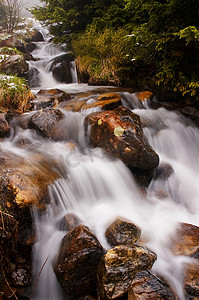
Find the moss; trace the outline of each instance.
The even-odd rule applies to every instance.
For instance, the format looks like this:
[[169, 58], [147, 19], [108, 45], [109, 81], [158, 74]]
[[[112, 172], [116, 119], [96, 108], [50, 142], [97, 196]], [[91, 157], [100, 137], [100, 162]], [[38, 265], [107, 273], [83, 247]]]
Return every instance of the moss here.
[[4, 111], [7, 110], [11, 109], [23, 112], [28, 108], [28, 104], [30, 100], [34, 98], [33, 94], [32, 93], [26, 84], [25, 80], [16, 76], [8, 76], [4, 74], [0, 74], [0, 110]]
[[5, 47], [1, 47], [0, 50], [0, 55], [22, 55], [24, 54], [15, 48]]

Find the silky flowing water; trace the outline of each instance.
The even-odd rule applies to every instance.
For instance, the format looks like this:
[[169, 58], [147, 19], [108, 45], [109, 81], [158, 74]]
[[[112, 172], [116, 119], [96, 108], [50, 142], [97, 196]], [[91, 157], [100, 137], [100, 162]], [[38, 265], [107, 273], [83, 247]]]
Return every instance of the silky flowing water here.
[[[12, 152], [28, 160], [35, 151], [55, 160], [61, 177], [53, 184], [49, 186], [49, 202], [45, 212], [39, 213], [35, 209], [33, 213], [37, 236], [37, 240], [33, 249], [33, 267], [34, 273], [33, 294], [32, 298], [39, 300], [58, 300], [65, 299], [54, 273], [52, 266], [58, 252], [61, 240], [66, 233], [60, 230], [58, 225], [63, 216], [68, 213], [74, 213], [93, 231], [105, 248], [110, 248], [104, 236], [106, 228], [118, 217], [127, 219], [131, 221], [142, 229], [142, 238], [147, 246], [157, 254], [157, 260], [152, 268], [153, 272], [166, 278], [178, 295], [180, 300], [185, 299], [182, 285], [184, 264], [189, 258], [173, 255], [170, 250], [170, 240], [176, 229], [179, 222], [186, 222], [199, 226], [199, 186], [198, 182], [199, 174], [199, 130], [190, 122], [176, 112], [170, 112], [162, 108], [154, 110], [140, 103], [134, 94], [121, 92], [122, 100], [124, 105], [140, 116], [141, 120], [145, 125], [144, 132], [151, 145], [159, 155], [161, 164], [166, 163], [173, 167], [174, 173], [168, 178], [161, 178], [153, 179], [145, 193], [139, 189], [130, 171], [120, 160], [112, 158], [99, 149], [90, 149], [84, 130], [84, 118], [91, 110], [80, 112], [64, 112], [65, 117], [61, 122], [57, 130], [62, 132], [63, 141], [56, 141], [44, 139], [32, 130], [19, 128], [17, 123], [13, 123], [13, 129], [10, 137], [0, 144], [2, 151]], [[31, 63], [30, 67], [36, 67], [40, 73], [40, 86], [36, 87], [34, 91], [44, 88], [58, 88], [69, 93], [79, 93], [92, 90], [94, 94], [89, 96], [90, 101], [98, 95], [98, 88], [76, 83], [68, 84], [59, 84], [53, 78], [48, 68], [52, 58], [63, 53], [61, 49], [51, 45], [46, 32], [42, 31], [46, 40], [37, 44], [37, 49], [33, 51], [33, 56], [42, 59]], [[28, 141], [28, 147], [18, 146], [18, 141], [22, 139]], [[34, 112], [23, 116], [24, 120], [28, 120]], [[66, 143], [66, 141], [75, 143], [75, 148]], [[74, 67], [70, 71], [75, 72]]]

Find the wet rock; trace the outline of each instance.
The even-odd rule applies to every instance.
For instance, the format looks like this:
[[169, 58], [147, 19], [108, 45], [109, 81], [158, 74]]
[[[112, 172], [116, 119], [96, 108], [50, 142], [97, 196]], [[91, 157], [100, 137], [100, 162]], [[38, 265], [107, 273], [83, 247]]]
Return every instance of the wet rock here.
[[153, 93], [149, 91], [145, 91], [141, 92], [137, 92], [136, 94], [137, 98], [141, 101], [145, 101], [150, 100], [153, 95]]
[[32, 68], [26, 72], [25, 77], [28, 82], [29, 85], [31, 89], [32, 88], [39, 86], [40, 84], [39, 72], [36, 68]]
[[112, 111], [96, 112], [88, 115], [85, 120], [85, 124], [86, 126], [90, 125], [90, 142], [93, 147], [100, 147], [104, 149], [107, 153], [111, 154], [116, 157], [120, 158], [126, 165], [143, 169], [153, 169], [157, 167], [159, 163], [159, 158], [156, 152], [152, 148], [149, 144], [144, 135], [140, 124], [140, 120], [139, 116], [133, 113], [129, 110], [122, 106], [120, 106]]
[[33, 42], [29, 42], [31, 43], [26, 44], [26, 51], [29, 53], [36, 49], [37, 47], [37, 45]]
[[31, 41], [34, 42], [40, 42], [44, 41], [43, 36], [44, 35], [40, 34], [42, 33], [36, 30], [34, 31], [33, 32], [31, 36]]
[[106, 238], [108, 242], [111, 246], [124, 245], [131, 245], [136, 242], [140, 238], [141, 234], [141, 230], [135, 225], [133, 223], [124, 221], [120, 219], [118, 219], [110, 225], [107, 229], [105, 233]]
[[146, 170], [141, 169], [132, 167], [129, 167], [129, 168], [133, 175], [135, 179], [135, 180], [140, 187], [148, 187], [150, 183], [153, 178], [154, 174], [154, 169], [150, 169]]
[[58, 82], [71, 83], [72, 83], [73, 80], [71, 71], [72, 71], [73, 66], [72, 65], [72, 61], [74, 60], [74, 56], [72, 54], [68, 53], [55, 58], [52, 63], [50, 69], [51, 73], [52, 71], [53, 76]]
[[121, 105], [122, 105], [121, 98], [121, 96], [119, 94], [115, 93], [107, 93], [100, 95], [94, 103], [87, 104], [87, 103], [82, 106], [82, 110], [91, 108], [95, 107], [99, 107], [105, 109], [113, 109]]
[[5, 62], [1, 64], [0, 68], [0, 72], [3, 72], [8, 75], [15, 75], [22, 76], [27, 72], [29, 68], [27, 63], [22, 55], [11, 55]]
[[184, 289], [187, 295], [193, 297], [198, 297], [195, 299], [198, 299], [199, 297], [199, 264], [187, 264], [186, 267], [184, 279]]
[[100, 295], [103, 299], [115, 299], [123, 296], [127, 292], [134, 277], [137, 272], [151, 268], [156, 259], [156, 255], [151, 251], [148, 248], [134, 245], [132, 246], [121, 245], [111, 249], [105, 254], [98, 267], [98, 283], [99, 287]]
[[5, 117], [5, 114], [0, 114], [0, 138], [3, 138], [8, 136], [10, 132], [10, 128], [11, 129]]
[[29, 124], [29, 128], [35, 129], [36, 130], [45, 137], [51, 137], [54, 127], [64, 116], [62, 112], [60, 110], [56, 109], [44, 109], [43, 111], [39, 111], [34, 114], [31, 118]]
[[172, 166], [167, 163], [162, 163], [155, 169], [154, 176], [154, 180], [158, 180], [156, 179], [163, 180], [167, 180], [174, 172], [173, 168], [172, 167]]
[[54, 269], [57, 277], [62, 287], [69, 298], [70, 299], [74, 299], [88, 295], [96, 295], [97, 273], [97, 266], [103, 255], [103, 249], [96, 237], [94, 236], [88, 228], [82, 225], [80, 225], [72, 230], [63, 238], [58, 257], [57, 262]]
[[60, 222], [58, 226], [60, 230], [65, 231], [69, 231], [75, 228], [76, 227], [81, 224], [81, 219], [80, 221], [79, 217], [72, 213], [67, 213], [69, 214], [66, 214]]
[[47, 189], [49, 184], [54, 182], [55, 180], [59, 178], [59, 174], [55, 171], [56, 165], [56, 161], [53, 161], [50, 157], [37, 154], [30, 156], [28, 160], [24, 160], [24, 159], [14, 155], [2, 153], [0, 153], [1, 161], [2, 163], [0, 167], [0, 195], [2, 199], [4, 199], [5, 204], [9, 209], [15, 204], [20, 207], [26, 207], [32, 204], [38, 207], [43, 207], [43, 201], [47, 194]]
[[181, 255], [190, 256], [195, 258], [199, 258], [199, 227], [195, 226], [191, 224], [184, 223], [180, 223], [178, 228], [176, 232], [176, 235], [172, 242], [172, 252], [176, 255]]
[[68, 111], [72, 111], [76, 112], [81, 111], [81, 110], [83, 106], [86, 102], [86, 100], [81, 101], [77, 99], [72, 99], [74, 100], [67, 101], [65, 104], [64, 102], [62, 106], [62, 103], [61, 106], [64, 110]]
[[128, 300], [174, 300], [176, 299], [169, 287], [158, 278], [150, 272], [148, 271], [141, 271], [143, 272], [138, 272], [135, 277], [134, 277], [129, 289], [128, 294]]
[[58, 89], [52, 89], [48, 90], [41, 90], [37, 93], [36, 98], [36, 99], [32, 101], [32, 103], [34, 107], [34, 109], [39, 109], [48, 107], [52, 107], [57, 105], [61, 102], [67, 101], [71, 99], [70, 95]]

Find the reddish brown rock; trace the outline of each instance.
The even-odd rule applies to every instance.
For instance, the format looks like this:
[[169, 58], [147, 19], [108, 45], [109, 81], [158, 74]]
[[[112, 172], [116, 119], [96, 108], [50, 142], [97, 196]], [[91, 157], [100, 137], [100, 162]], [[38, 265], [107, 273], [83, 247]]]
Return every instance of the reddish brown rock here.
[[190, 256], [195, 258], [199, 258], [199, 227], [195, 226], [191, 224], [184, 223], [180, 223], [178, 228], [176, 232], [176, 235], [172, 242], [172, 252], [176, 255], [181, 255]]
[[39, 111], [34, 114], [31, 118], [28, 127], [36, 130], [45, 137], [51, 137], [55, 125], [63, 118], [64, 118], [64, 115], [60, 110], [56, 109], [44, 109], [43, 111]]
[[3, 137], [5, 137], [9, 135], [11, 127], [10, 129], [10, 127], [5, 118], [5, 114], [0, 114], [0, 138]]
[[81, 101], [77, 99], [72, 99], [74, 100], [67, 101], [67, 103], [63, 105], [62, 106], [63, 109], [67, 111], [72, 111], [76, 112], [81, 111], [82, 107], [86, 102], [86, 100], [83, 100]]
[[150, 99], [153, 95], [153, 93], [149, 91], [144, 91], [142, 92], [137, 92], [136, 95], [140, 101], [146, 101]]
[[94, 236], [88, 228], [82, 225], [80, 225], [72, 230], [63, 238], [58, 257], [57, 262], [54, 269], [57, 277], [61, 285], [69, 299], [76, 299], [84, 296], [91, 295], [96, 295], [97, 273], [97, 267], [103, 255], [103, 249], [96, 237]]
[[82, 110], [90, 108], [99, 107], [105, 109], [113, 109], [121, 105], [122, 105], [121, 98], [121, 96], [119, 94], [115, 93], [106, 93], [101, 95], [100, 95], [94, 103], [88, 104], [87, 103], [82, 106]]
[[150, 272], [148, 271], [141, 271], [143, 272], [138, 272], [134, 278], [133, 279], [128, 292], [128, 300], [176, 300], [175, 296], [172, 292], [169, 287], [158, 278]]
[[156, 259], [156, 255], [151, 251], [148, 248], [134, 245], [132, 246], [120, 245], [122, 246], [117, 246], [111, 249], [105, 254], [98, 267], [98, 283], [101, 299], [115, 299], [123, 296], [127, 292], [134, 277], [137, 272], [151, 268]]
[[188, 296], [197, 297], [196, 299], [198, 299], [199, 297], [199, 261], [198, 264], [187, 264], [186, 266], [184, 280], [184, 287], [185, 291]]
[[107, 229], [105, 233], [106, 238], [110, 245], [114, 246], [121, 245], [131, 245], [136, 242], [140, 238], [141, 234], [141, 230], [135, 225], [133, 223], [124, 221], [120, 219], [118, 219], [110, 225]]
[[144, 135], [140, 124], [140, 120], [139, 116], [133, 113], [129, 110], [122, 106], [120, 106], [112, 111], [97, 112], [91, 114], [86, 117], [85, 122], [86, 126], [90, 125], [90, 142], [93, 147], [100, 147], [104, 149], [107, 153], [111, 154], [116, 157], [120, 158], [126, 165], [142, 169], [153, 169], [157, 167], [159, 163], [159, 158], [156, 152], [152, 148], [149, 144]]

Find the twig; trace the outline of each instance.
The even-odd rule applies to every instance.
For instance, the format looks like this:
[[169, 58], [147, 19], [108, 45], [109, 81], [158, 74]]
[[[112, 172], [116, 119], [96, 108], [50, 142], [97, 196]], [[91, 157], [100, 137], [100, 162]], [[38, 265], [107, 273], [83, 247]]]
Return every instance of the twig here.
[[38, 284], [40, 277], [42, 271], [44, 267], [48, 260], [49, 256], [48, 256], [42, 266], [39, 272], [35, 285], [34, 285], [32, 293], [30, 299], [31, 300], [34, 294]]

